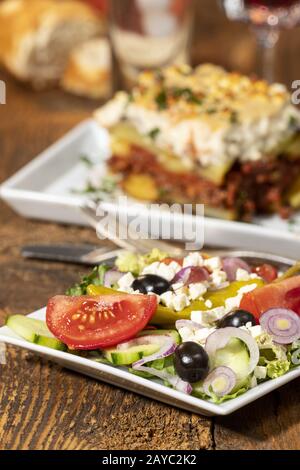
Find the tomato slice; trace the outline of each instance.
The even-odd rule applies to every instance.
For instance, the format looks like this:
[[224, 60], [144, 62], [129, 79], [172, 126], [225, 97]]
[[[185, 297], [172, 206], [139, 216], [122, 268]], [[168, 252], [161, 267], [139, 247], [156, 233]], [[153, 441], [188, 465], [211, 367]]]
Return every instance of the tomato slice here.
[[89, 296], [80, 296], [76, 297], [60, 296], [56, 296], [49, 300], [47, 307], [46, 320], [48, 327], [53, 334], [72, 349], [89, 350], [111, 347], [128, 340], [132, 338], [139, 332], [145, 328], [156, 311], [157, 303], [157, 298], [153, 295], [139, 295], [119, 294], [121, 295]]
[[277, 269], [273, 266], [269, 264], [263, 264], [253, 269], [255, 270], [252, 270], [261, 277], [267, 282], [270, 283], [277, 279], [278, 277], [278, 273]]
[[266, 311], [272, 308], [280, 307], [284, 308], [288, 308], [294, 311], [300, 316], [300, 276], [295, 276], [280, 282], [273, 283], [257, 289], [244, 295], [240, 304], [240, 308], [250, 312], [258, 319]]

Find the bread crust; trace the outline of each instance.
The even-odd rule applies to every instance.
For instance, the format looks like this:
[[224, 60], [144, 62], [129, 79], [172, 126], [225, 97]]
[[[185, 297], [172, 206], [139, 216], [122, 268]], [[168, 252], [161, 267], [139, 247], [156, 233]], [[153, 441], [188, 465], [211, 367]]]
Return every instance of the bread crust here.
[[111, 95], [112, 89], [111, 60], [111, 54], [108, 39], [100, 38], [98, 39], [93, 39], [75, 49], [71, 55], [61, 82], [62, 88], [71, 93], [93, 99], [107, 98]]
[[5, 0], [0, 6], [0, 60], [11, 73], [21, 80], [30, 81], [33, 85], [42, 86], [47, 83], [59, 80], [71, 48], [90, 38], [102, 33], [104, 28], [104, 21], [91, 7], [77, 0]]

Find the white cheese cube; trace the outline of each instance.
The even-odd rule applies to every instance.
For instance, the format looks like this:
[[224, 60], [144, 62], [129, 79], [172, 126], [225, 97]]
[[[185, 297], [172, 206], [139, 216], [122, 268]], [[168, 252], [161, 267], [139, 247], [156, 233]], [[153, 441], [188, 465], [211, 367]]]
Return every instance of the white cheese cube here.
[[203, 296], [207, 291], [207, 287], [202, 283], [195, 283], [189, 285], [189, 297], [191, 300], [195, 300]]
[[199, 252], [193, 252], [195, 253], [191, 253], [184, 258], [183, 263], [183, 267], [202, 267], [204, 262], [204, 261], [202, 257]]
[[175, 295], [173, 298], [173, 309], [177, 312], [179, 312], [190, 305], [190, 302], [186, 294], [179, 294], [179, 295]]
[[238, 267], [236, 274], [236, 280], [239, 281], [247, 281], [251, 279], [250, 275], [246, 270], [239, 268]]
[[204, 261], [204, 266], [210, 270], [210, 271], [219, 270], [222, 268], [222, 262], [220, 257], [211, 257], [213, 258], [209, 258]]
[[118, 285], [120, 288], [121, 289], [126, 289], [131, 288], [132, 285], [135, 279], [133, 275], [129, 272], [127, 273], [119, 279], [118, 284]]

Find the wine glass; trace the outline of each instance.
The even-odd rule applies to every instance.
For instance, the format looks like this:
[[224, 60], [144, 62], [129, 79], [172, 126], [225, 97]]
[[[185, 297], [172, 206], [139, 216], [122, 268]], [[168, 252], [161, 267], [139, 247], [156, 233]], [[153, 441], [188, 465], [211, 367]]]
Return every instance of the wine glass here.
[[281, 29], [288, 29], [293, 28], [300, 23], [300, 0], [223, 0], [222, 3], [228, 18], [232, 20], [243, 21], [249, 23], [256, 36], [260, 58], [260, 66], [259, 75], [263, 78], [270, 82], [274, 82], [274, 71], [275, 53], [276, 45], [279, 39]]
[[154, 69], [168, 65], [189, 62], [189, 42], [192, 24], [192, 0], [110, 0], [109, 4], [110, 18], [110, 35], [115, 59], [122, 76], [124, 86], [129, 89], [135, 82], [140, 72], [145, 69]]

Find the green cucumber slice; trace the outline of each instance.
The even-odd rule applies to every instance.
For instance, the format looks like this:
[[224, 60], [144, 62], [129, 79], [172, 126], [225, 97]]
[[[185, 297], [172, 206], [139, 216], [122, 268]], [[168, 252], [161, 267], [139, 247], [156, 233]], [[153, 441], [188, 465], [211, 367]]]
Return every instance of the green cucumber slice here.
[[14, 315], [7, 318], [6, 322], [6, 326], [27, 341], [32, 343], [51, 348], [52, 349], [65, 351], [67, 349], [66, 345], [54, 337], [49, 330], [45, 322], [43, 321], [31, 318], [21, 315]]
[[176, 344], [180, 344], [181, 343], [181, 339], [179, 333], [175, 330], [142, 330], [138, 335], [138, 337], [151, 335], [155, 335], [162, 336], [162, 335], [171, 336], [174, 341]]
[[149, 345], [145, 345], [135, 346], [126, 350], [108, 349], [103, 351], [105, 358], [111, 363], [115, 365], [130, 365], [138, 361], [144, 357], [154, 354], [160, 350], [161, 346], [157, 344], [153, 344]]

